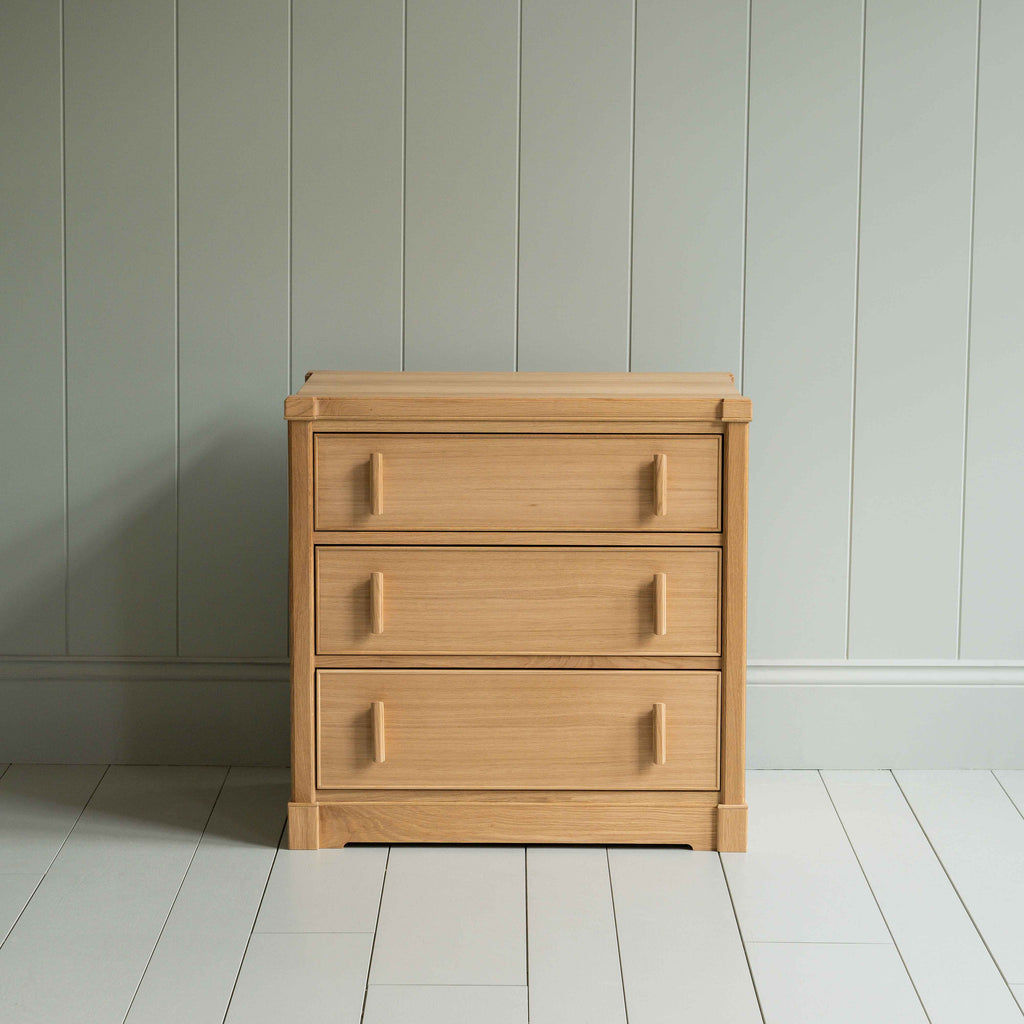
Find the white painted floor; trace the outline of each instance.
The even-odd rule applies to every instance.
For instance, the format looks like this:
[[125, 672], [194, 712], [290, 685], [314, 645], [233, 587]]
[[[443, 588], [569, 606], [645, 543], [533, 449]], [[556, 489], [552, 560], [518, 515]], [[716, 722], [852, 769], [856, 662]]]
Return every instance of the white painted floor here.
[[451, 847], [352, 847], [338, 851], [292, 852], [280, 849], [288, 781], [282, 769], [15, 765], [0, 773], [0, 1020], [5, 1024], [150, 1024], [154, 1022], [456, 1024], [701, 1022], [709, 1024], [1024, 1022], [1024, 840], [1024, 772], [750, 772], [751, 851], [722, 855], [659, 848]]

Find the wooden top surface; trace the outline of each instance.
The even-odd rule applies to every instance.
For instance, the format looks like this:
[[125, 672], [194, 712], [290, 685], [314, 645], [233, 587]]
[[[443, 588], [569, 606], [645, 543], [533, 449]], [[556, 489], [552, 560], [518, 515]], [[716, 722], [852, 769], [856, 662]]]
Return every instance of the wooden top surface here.
[[504, 419], [604, 420], [631, 419], [750, 420], [750, 402], [738, 392], [731, 373], [553, 373], [473, 372], [347, 372], [319, 371], [311, 373], [301, 389], [285, 401], [285, 418], [302, 420], [329, 419]]

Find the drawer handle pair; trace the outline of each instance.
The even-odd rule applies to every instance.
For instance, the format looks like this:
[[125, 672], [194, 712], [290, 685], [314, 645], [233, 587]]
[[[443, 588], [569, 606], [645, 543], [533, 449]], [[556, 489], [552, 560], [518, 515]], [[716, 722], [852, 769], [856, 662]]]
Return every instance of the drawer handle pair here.
[[[652, 739], [654, 764], [665, 765], [667, 758], [666, 707], [665, 703], [654, 703], [653, 708], [653, 730]], [[384, 702], [375, 700], [371, 705], [373, 744], [373, 761], [378, 764], [385, 763], [386, 756]]]
[[[382, 572], [372, 572], [370, 582], [370, 606], [371, 632], [376, 636], [384, 633], [384, 577]], [[667, 635], [668, 602], [667, 573], [655, 573], [654, 578], [654, 631], [657, 636]]]

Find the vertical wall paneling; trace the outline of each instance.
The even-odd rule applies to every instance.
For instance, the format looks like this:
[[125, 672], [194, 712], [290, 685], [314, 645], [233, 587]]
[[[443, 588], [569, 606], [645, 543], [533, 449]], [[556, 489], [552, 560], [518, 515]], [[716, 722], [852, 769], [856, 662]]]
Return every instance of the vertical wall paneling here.
[[[632, 290], [631, 369], [643, 371], [732, 371], [739, 381], [741, 355], [748, 6], [744, 0], [637, 0], [636, 99]], [[757, 4], [753, 18], [772, 20], [775, 12]]]
[[756, 422], [751, 432], [749, 591], [749, 647], [752, 658], [841, 658], [845, 657], [855, 308], [863, 0], [831, 0], [811, 5], [799, 0], [769, 0], [754, 7], [751, 29], [751, 84], [749, 137], [744, 389], [753, 398]]
[[63, 324], [61, 97], [61, 14], [58, 0], [11, 0], [0, 5], [0, 179], [0, 475], [0, 652], [8, 654], [62, 654], [64, 650], [65, 518], [64, 513]]
[[179, 354], [179, 653], [186, 655], [283, 656], [286, 652], [286, 471], [281, 405], [287, 392], [288, 280], [288, 0], [230, 0], [212, 5], [202, 0], [178, 0]]
[[405, 368], [411, 370], [512, 370], [514, 365], [518, 74], [518, 0], [409, 0], [407, 10], [405, 176]]
[[631, 191], [633, 37], [633, 0], [564, 0], [556, 5], [542, 0], [524, 0], [522, 15], [522, 57], [518, 357], [520, 370], [623, 370], [627, 368]]
[[72, 654], [170, 655], [175, 654], [176, 580], [175, 85], [174, 0], [110, 0], [106, 3], [66, 0], [64, 20], [65, 66], [65, 146], [69, 552], [69, 646]]
[[858, 325], [849, 642], [849, 656], [874, 658], [955, 657], [958, 608], [965, 386], [978, 0], [888, 0], [868, 5], [866, 17]]
[[393, 370], [401, 369], [402, 277], [403, 44], [404, 6], [400, 0], [295, 0], [293, 9], [292, 128], [292, 387], [300, 387], [305, 372], [312, 369]]
[[1021, 541], [1021, 509], [1024, 504], [1024, 409], [1020, 397], [1020, 383], [1024, 376], [1024, 191], [1021, 186], [1021, 170], [1024, 165], [1024, 72], [1019, 43], [1024, 36], [1024, 7], [1015, 0], [986, 0], [981, 6], [981, 23], [976, 172], [963, 569], [961, 655], [970, 658], [1024, 658], [1024, 621], [1021, 614], [1024, 574], [1024, 545]]

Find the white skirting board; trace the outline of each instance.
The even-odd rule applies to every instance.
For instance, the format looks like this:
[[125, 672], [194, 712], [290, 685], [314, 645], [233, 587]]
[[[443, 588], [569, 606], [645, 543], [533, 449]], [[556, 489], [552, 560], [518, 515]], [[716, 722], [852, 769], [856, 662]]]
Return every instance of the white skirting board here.
[[[289, 760], [287, 667], [279, 662], [198, 661], [133, 659], [0, 658], [0, 762], [199, 764], [286, 764]], [[1024, 768], [1024, 662], [774, 662], [751, 664], [748, 675], [748, 766], [759, 768]]]

